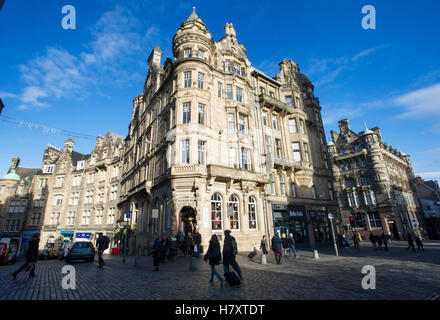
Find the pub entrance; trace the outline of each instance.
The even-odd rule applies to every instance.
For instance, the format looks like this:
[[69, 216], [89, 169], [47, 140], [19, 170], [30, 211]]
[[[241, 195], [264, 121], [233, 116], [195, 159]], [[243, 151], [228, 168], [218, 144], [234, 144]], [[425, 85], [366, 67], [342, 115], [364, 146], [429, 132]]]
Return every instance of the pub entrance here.
[[189, 206], [184, 206], [181, 210], [179, 214], [179, 231], [183, 232], [186, 236], [189, 233], [194, 234], [197, 226], [196, 225], [196, 212], [193, 208]]

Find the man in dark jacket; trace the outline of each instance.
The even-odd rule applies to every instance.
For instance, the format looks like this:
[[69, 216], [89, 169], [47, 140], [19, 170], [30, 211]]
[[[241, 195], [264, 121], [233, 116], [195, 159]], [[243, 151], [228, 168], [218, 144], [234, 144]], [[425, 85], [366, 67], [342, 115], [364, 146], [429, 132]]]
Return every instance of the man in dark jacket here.
[[153, 258], [153, 266], [155, 267], [153, 271], [159, 271], [160, 253], [161, 241], [158, 236], [155, 236], [152, 250]]
[[195, 233], [193, 238], [195, 246], [197, 247], [197, 250], [196, 257], [199, 257], [201, 252], [201, 236], [199, 232], [198, 233], [198, 229]]
[[29, 241], [29, 247], [27, 251], [25, 256], [26, 262], [21, 266], [16, 271], [12, 273], [13, 278], [16, 279], [16, 276], [22, 271], [28, 268], [29, 266], [30, 273], [29, 278], [34, 277], [35, 277], [35, 265], [37, 261], [38, 255], [38, 250], [40, 238], [40, 234], [36, 232]]
[[98, 268], [102, 268], [103, 267], [105, 263], [102, 257], [104, 251], [109, 247], [110, 239], [104, 235], [102, 235], [98, 238], [97, 242], [98, 260], [99, 264]]
[[178, 247], [177, 238], [173, 235], [169, 238], [170, 240], [169, 254], [168, 257], [169, 261], [173, 261], [174, 259], [174, 257], [177, 253], [177, 245]]
[[408, 245], [407, 250], [411, 248], [412, 248], [413, 251], [415, 251], [414, 242], [412, 234], [409, 231], [407, 234], [407, 239], [409, 246]]
[[277, 264], [281, 264], [282, 248], [282, 241], [277, 233], [275, 233], [272, 239], [272, 249], [274, 253]]
[[235, 238], [231, 236], [231, 231], [229, 229], [224, 232], [225, 236], [223, 248], [223, 264], [226, 270], [229, 271], [229, 266], [230, 264], [237, 273], [240, 279], [243, 279], [242, 273], [240, 268], [237, 262], [236, 261], [235, 257], [238, 251], [236, 242]]

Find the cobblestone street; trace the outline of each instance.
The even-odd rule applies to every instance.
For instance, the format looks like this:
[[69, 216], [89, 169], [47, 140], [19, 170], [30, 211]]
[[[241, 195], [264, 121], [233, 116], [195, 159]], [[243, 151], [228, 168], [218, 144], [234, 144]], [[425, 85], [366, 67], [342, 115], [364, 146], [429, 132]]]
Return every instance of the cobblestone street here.
[[[440, 294], [440, 242], [426, 241], [425, 252], [406, 251], [406, 242], [392, 243], [389, 252], [375, 251], [367, 242], [361, 244], [361, 253], [353, 253], [351, 248], [342, 250], [340, 257], [336, 257], [332, 249], [323, 249], [319, 251], [320, 259], [313, 259], [313, 253], [309, 250], [298, 250], [299, 259], [283, 259], [283, 265], [274, 265], [274, 257], [270, 253], [267, 265], [259, 265], [259, 253], [251, 262], [244, 253], [236, 258], [243, 270], [244, 280], [239, 288], [221, 287], [216, 279], [213, 286], [208, 283], [210, 274], [209, 265], [205, 264], [202, 258], [198, 259], [198, 272], [189, 272], [189, 258], [178, 256], [174, 262], [161, 264], [159, 272], [152, 272], [152, 257], [139, 257], [135, 268], [134, 257], [128, 257], [126, 263], [122, 263], [122, 257], [105, 256], [106, 264], [103, 269], [98, 269], [95, 263], [77, 261], [71, 263], [76, 269], [76, 290], [63, 290], [61, 284], [63, 275], [60, 269], [67, 263], [58, 260], [38, 261], [35, 279], [27, 279], [27, 274], [21, 273], [14, 281], [10, 274], [21, 264], [0, 267], [0, 300], [15, 300], [26, 299], [30, 300], [65, 299], [79, 300], [142, 299], [154, 300], [181, 299], [185, 300], [196, 299], [232, 300], [237, 299], [363, 299], [430, 299]], [[364, 275], [360, 271], [364, 265], [373, 265], [376, 269], [376, 290], [362, 290], [361, 282]], [[222, 264], [216, 269], [221, 270]]]

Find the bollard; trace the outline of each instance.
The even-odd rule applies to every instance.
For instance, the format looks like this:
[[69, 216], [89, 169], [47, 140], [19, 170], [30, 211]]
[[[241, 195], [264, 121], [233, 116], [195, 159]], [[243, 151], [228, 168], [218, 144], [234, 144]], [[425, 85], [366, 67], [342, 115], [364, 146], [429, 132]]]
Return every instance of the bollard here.
[[139, 261], [139, 256], [136, 256], [134, 260], [134, 267], [137, 268], [138, 266], [138, 261], [139, 263], [138, 259]]
[[191, 257], [190, 263], [190, 267], [189, 270], [192, 271], [196, 271], [197, 269], [197, 258], [195, 257]]
[[319, 259], [319, 255], [317, 250], [315, 248], [313, 251], [313, 258], [315, 259]]
[[267, 256], [266, 254], [262, 254], [260, 260], [260, 264], [264, 265], [267, 264]]

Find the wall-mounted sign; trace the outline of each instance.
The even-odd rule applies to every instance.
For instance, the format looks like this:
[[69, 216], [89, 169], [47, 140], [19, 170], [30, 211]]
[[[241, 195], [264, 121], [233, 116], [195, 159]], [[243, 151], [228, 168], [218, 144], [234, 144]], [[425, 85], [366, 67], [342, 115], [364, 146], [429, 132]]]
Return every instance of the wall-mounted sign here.
[[152, 209], [152, 218], [156, 218], [155, 219], [159, 218], [159, 209]]

